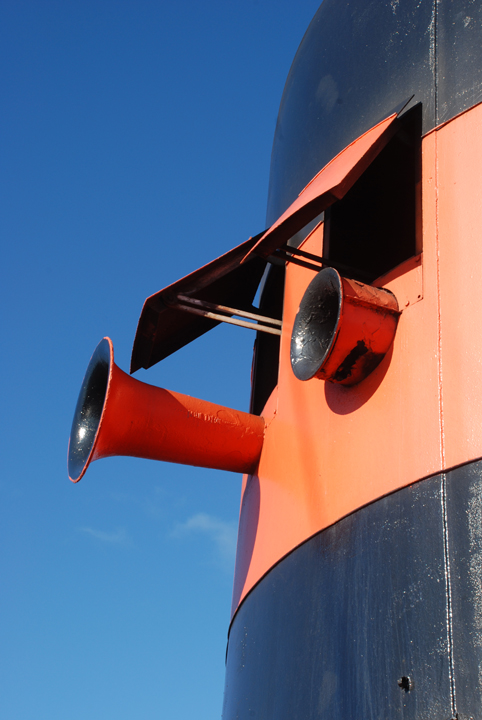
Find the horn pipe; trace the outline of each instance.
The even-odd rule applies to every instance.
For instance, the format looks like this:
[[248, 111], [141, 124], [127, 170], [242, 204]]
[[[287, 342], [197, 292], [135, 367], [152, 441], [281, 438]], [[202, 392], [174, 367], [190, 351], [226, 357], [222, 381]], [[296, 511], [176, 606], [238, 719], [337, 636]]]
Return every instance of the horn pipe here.
[[153, 386], [134, 379], [120, 369], [114, 362], [113, 344], [109, 338], [104, 338], [95, 349], [84, 377], [76, 407], [69, 441], [68, 458], [69, 478], [74, 482], [80, 481], [91, 461], [110, 456], [131, 456], [250, 474], [256, 468], [262, 449], [265, 423], [261, 417]]

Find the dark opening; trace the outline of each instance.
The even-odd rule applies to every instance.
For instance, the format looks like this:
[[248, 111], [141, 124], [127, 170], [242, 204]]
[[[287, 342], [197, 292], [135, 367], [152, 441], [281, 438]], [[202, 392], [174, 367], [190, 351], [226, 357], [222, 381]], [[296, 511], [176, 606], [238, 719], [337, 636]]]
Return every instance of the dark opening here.
[[409, 692], [412, 688], [413, 690], [413, 684], [410, 677], [406, 676], [402, 676], [398, 681], [398, 686], [406, 692]]
[[[252, 377], [252, 387], [250, 412], [259, 416], [268, 399], [278, 382], [280, 344], [280, 336], [257, 332], [254, 349]], [[260, 299], [260, 314], [281, 320], [282, 318], [284, 289], [285, 267], [284, 266], [273, 265], [269, 268]]]
[[79, 478], [90, 455], [101, 418], [108, 385], [110, 362], [110, 353], [108, 341], [104, 338], [97, 347], [91, 359], [82, 384], [74, 414], [69, 444], [68, 470], [69, 476], [73, 481]]
[[371, 282], [421, 251], [420, 233], [421, 153], [421, 104], [401, 117], [402, 128], [379, 154], [343, 199], [336, 202], [325, 213], [324, 255], [329, 259], [354, 268], [352, 277], [367, 282]]
[[296, 316], [292, 333], [290, 354], [292, 368], [296, 377], [301, 380], [308, 380], [315, 376], [324, 362], [333, 345], [336, 330], [340, 315], [342, 290], [338, 273], [333, 268], [325, 268], [316, 275], [309, 285], [304, 295], [298, 312]]

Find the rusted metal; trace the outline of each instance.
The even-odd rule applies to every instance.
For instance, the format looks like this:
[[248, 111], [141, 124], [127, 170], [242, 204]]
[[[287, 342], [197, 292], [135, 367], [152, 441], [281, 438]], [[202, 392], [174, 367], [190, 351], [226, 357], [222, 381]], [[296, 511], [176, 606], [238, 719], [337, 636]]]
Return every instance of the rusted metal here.
[[193, 304], [206, 309], [215, 310], [231, 314], [256, 320], [281, 327], [282, 325], [282, 321], [274, 318], [230, 307], [196, 299], [188, 296], [178, 295], [177, 299], [183, 303]]
[[358, 281], [342, 278], [334, 268], [324, 268], [310, 283], [301, 302], [293, 327], [291, 342], [291, 364], [294, 373], [299, 380], [308, 380], [314, 377], [345, 385], [357, 384], [371, 373], [381, 361], [393, 342], [399, 315], [397, 299], [390, 291], [370, 286]]
[[[222, 322], [275, 335], [281, 335], [281, 331], [282, 321], [240, 310], [199, 300], [182, 295], [178, 295], [173, 299], [169, 301], [171, 306], [180, 308], [189, 313]], [[255, 319], [260, 321], [256, 323], [236, 319], [233, 315]], [[279, 327], [273, 327], [262, 322], [270, 323]], [[212, 310], [217, 310], [220, 312], [212, 312]]]

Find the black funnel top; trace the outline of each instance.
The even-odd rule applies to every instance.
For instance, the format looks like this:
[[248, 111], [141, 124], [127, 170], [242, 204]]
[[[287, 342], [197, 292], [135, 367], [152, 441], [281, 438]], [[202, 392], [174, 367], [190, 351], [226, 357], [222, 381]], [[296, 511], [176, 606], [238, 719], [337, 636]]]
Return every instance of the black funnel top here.
[[70, 479], [75, 482], [81, 479], [90, 459], [100, 422], [108, 387], [111, 357], [111, 347], [108, 339], [104, 338], [97, 346], [92, 356], [83, 380], [74, 414], [69, 442], [68, 457], [68, 471]]
[[287, 79], [279, 111], [272, 155], [267, 224], [271, 225], [286, 209], [315, 174], [351, 142], [389, 115], [403, 101], [413, 96], [412, 105], [422, 104], [422, 134], [481, 101], [482, 94], [482, 44], [480, 34], [482, 19], [482, 3], [470, 0], [405, 0], [398, 2], [363, 0], [324, 0], [302, 40]]

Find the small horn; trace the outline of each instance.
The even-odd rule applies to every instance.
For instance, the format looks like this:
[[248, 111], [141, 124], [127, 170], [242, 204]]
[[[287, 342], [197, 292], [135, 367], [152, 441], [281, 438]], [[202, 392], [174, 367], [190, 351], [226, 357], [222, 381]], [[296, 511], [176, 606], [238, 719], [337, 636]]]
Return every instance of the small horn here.
[[400, 313], [395, 296], [388, 290], [367, 285], [358, 281], [344, 278], [333, 268], [328, 267], [321, 270], [310, 283], [302, 299], [294, 322], [291, 340], [291, 363], [294, 374], [299, 379], [305, 381], [314, 377], [349, 386], [357, 384], [369, 375], [379, 364], [392, 345]]
[[255, 469], [261, 453], [265, 423], [261, 417], [149, 385], [130, 377], [115, 365], [112, 341], [105, 337], [95, 349], [84, 377], [74, 415], [68, 449], [68, 470], [70, 479], [76, 483], [82, 478], [91, 461], [105, 457], [121, 455], [139, 457], [236, 472], [249, 473]]

